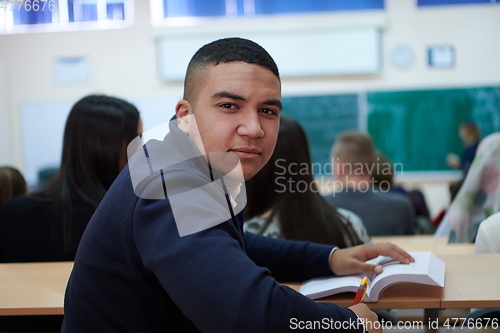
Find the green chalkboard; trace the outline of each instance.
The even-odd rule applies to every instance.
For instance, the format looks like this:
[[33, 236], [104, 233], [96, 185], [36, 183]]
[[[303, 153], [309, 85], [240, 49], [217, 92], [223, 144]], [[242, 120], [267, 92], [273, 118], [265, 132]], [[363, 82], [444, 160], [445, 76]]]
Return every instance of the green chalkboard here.
[[500, 131], [500, 87], [484, 87], [482, 88], [386, 92], [375, 92], [367, 93], [368, 117], [367, 121], [368, 131], [372, 136], [378, 149], [385, 153], [393, 163], [402, 163], [404, 171], [441, 170], [449, 170], [445, 158], [450, 151], [461, 155], [463, 148], [458, 133], [459, 124], [464, 121], [475, 121], [480, 129], [483, 136]]
[[[299, 121], [304, 128], [306, 132], [311, 150], [312, 159], [314, 163], [320, 163], [325, 166], [329, 161], [330, 148], [337, 134], [348, 129], [357, 129], [359, 125], [358, 108], [358, 94], [344, 94], [342, 95], [312, 96], [302, 97], [284, 97], [282, 100], [283, 106], [283, 110], [282, 114]], [[324, 174], [324, 167], [321, 168]], [[318, 169], [314, 168], [317, 174]], [[330, 173], [330, 169], [325, 172]], [[290, 145], [294, 145], [291, 141]]]

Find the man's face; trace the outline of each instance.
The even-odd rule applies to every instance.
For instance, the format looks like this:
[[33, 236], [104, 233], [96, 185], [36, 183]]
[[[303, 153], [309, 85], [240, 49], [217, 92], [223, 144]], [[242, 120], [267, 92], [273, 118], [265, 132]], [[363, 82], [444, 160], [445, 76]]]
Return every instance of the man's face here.
[[279, 129], [279, 116], [281, 109], [281, 85], [279, 79], [268, 69], [257, 65], [240, 62], [230, 62], [212, 66], [198, 75], [206, 75], [203, 85], [200, 89], [197, 100], [190, 103], [184, 100], [179, 102], [176, 109], [177, 117], [182, 117], [191, 113], [195, 115], [202, 142], [206, 153], [217, 152], [230, 152], [239, 157], [242, 167], [245, 180], [251, 179], [267, 162], [274, 151]]

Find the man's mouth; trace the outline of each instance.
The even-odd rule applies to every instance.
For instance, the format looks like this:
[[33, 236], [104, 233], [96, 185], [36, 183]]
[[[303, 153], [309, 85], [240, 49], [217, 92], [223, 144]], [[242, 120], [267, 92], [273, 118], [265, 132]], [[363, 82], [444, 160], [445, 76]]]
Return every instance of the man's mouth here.
[[228, 150], [236, 154], [240, 159], [244, 158], [242, 159], [254, 158], [258, 156], [262, 153], [259, 149], [251, 147], [241, 147]]

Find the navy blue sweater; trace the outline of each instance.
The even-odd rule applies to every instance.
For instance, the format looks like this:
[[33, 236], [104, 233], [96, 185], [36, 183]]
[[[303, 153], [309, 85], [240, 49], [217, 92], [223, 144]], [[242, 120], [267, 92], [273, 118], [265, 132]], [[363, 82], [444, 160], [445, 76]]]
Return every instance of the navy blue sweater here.
[[[332, 274], [328, 266], [328, 258], [332, 247], [304, 242], [284, 241], [241, 232], [242, 214], [205, 230], [180, 238], [169, 199], [150, 200], [138, 197], [134, 191], [127, 166], [109, 190], [87, 227], [79, 247], [65, 296], [65, 315], [62, 332], [212, 332], [216, 333], [231, 332], [293, 332], [291, 327], [300, 321], [320, 321], [332, 318], [338, 321], [356, 321], [357, 317], [351, 310], [328, 303], [315, 302], [276, 281], [302, 280]], [[161, 177], [175, 179], [180, 188], [187, 184], [195, 187], [207, 181], [205, 174], [197, 172], [186, 172], [186, 168], [172, 168]], [[209, 205], [197, 203], [197, 214], [202, 216], [214, 214]], [[223, 198], [224, 192], [215, 185], [213, 195]], [[343, 332], [361, 332], [356, 329]]]

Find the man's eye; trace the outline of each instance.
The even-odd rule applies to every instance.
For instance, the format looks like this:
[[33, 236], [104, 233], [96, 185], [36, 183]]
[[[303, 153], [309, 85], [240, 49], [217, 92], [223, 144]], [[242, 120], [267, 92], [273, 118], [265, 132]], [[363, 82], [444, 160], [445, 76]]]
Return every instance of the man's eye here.
[[274, 110], [270, 109], [261, 109], [260, 112], [271, 115], [274, 115], [278, 113]]
[[220, 105], [222, 106], [220, 107], [231, 109], [237, 107], [233, 104], [229, 103], [225, 103]]

